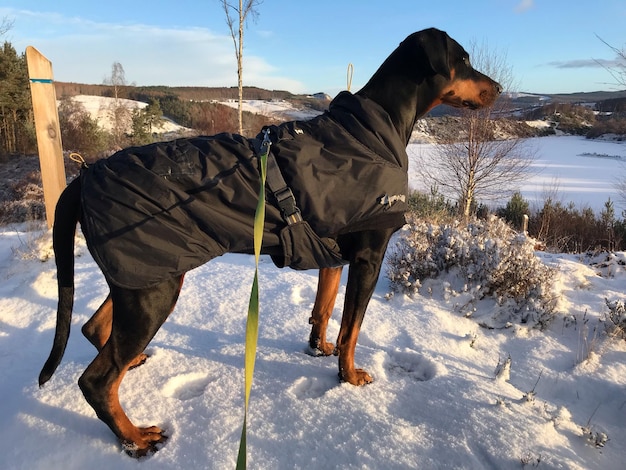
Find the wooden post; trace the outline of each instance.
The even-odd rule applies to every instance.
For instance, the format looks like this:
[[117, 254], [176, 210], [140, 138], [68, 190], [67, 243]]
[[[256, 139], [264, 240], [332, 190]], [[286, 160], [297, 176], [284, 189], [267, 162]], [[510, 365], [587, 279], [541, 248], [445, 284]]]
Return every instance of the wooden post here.
[[66, 185], [66, 180], [62, 149], [61, 137], [51, 62], [32, 46], [27, 46], [26, 52], [36, 131], [46, 211], [47, 223], [49, 228], [53, 225], [56, 203], [62, 191]]

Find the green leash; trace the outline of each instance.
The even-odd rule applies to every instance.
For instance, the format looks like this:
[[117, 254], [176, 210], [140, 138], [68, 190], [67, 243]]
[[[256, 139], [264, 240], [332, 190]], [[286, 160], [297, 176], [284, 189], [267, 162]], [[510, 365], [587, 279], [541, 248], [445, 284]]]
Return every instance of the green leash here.
[[267, 160], [271, 144], [269, 137], [269, 129], [266, 128], [259, 158], [261, 183], [254, 221], [254, 241], [255, 273], [249, 303], [246, 328], [245, 349], [245, 389], [244, 418], [236, 466], [236, 470], [245, 470], [247, 464], [246, 441], [246, 435], [249, 400], [253, 378], [258, 335], [259, 299], [258, 274], [259, 261], [262, 244], [265, 215], [265, 188], [267, 168]]

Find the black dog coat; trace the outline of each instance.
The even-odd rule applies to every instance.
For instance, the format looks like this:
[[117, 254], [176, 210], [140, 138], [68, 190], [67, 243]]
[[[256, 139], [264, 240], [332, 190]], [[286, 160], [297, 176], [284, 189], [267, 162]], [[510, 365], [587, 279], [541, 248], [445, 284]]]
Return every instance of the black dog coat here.
[[[227, 252], [251, 253], [253, 248], [253, 223], [260, 185], [257, 150], [260, 141], [228, 133], [214, 136], [183, 139], [125, 149], [84, 169], [81, 174], [82, 198], [81, 226], [90, 251], [110, 283], [126, 288], [144, 288], [185, 272]], [[330, 267], [346, 264], [334, 239], [339, 235], [369, 229], [398, 228], [403, 225], [408, 190], [406, 149], [388, 115], [377, 103], [343, 91], [331, 103], [326, 113], [308, 121], [297, 121], [270, 127], [271, 149], [286, 182], [293, 192], [304, 221], [287, 227], [271, 195], [268, 199], [262, 250], [270, 254], [276, 265], [302, 269]]]

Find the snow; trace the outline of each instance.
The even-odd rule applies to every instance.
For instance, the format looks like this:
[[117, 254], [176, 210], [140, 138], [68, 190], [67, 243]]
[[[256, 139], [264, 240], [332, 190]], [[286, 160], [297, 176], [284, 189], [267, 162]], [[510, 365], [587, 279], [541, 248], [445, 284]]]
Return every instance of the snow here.
[[538, 119], [536, 120], [530, 120], [525, 121], [529, 126], [540, 129], [545, 129], [549, 128], [554, 124], [550, 122], [543, 119]]
[[[517, 190], [529, 201], [531, 210], [540, 209], [547, 196], [566, 205], [571, 202], [578, 208], [590, 207], [598, 215], [609, 198], [614, 202], [616, 209], [626, 209], [625, 201], [623, 201], [616, 187], [617, 181], [626, 179], [626, 142], [614, 140], [598, 140], [569, 135], [526, 139], [525, 145], [528, 152], [536, 157], [529, 170], [528, 177], [516, 185], [511, 185], [510, 192]], [[409, 175], [412, 188], [430, 191], [420, 180], [418, 169], [420, 165], [428, 164], [429, 159], [436, 158], [435, 144], [413, 143], [407, 148], [410, 160]], [[507, 193], [498, 201], [487, 201], [494, 206], [504, 206], [511, 196]], [[620, 214], [622, 210], [616, 210], [616, 214]]]
[[[537, 253], [546, 264], [558, 268], [557, 294], [560, 298], [555, 319], [544, 332], [517, 323], [506, 329], [487, 329], [454, 311], [455, 300], [437, 292], [412, 298], [395, 295], [388, 301], [389, 281], [382, 274], [366, 315], [356, 352], [357, 366], [366, 368], [376, 380], [368, 386], [356, 387], [338, 382], [336, 357], [320, 358], [306, 354], [310, 312], [317, 285], [317, 271], [279, 270], [264, 256], [260, 265], [261, 307], [259, 342], [248, 427], [248, 464], [255, 469], [323, 468], [419, 469], [623, 469], [626, 458], [626, 340], [606, 334], [607, 300], [624, 300], [626, 252], [595, 257]], [[108, 287], [79, 236], [77, 244], [76, 273], [77, 292], [70, 340], [61, 366], [42, 390], [35, 381], [51, 347], [55, 324], [56, 284], [54, 262], [50, 255], [50, 233], [25, 225], [0, 227], [0, 452], [2, 469], [181, 469], [234, 469], [243, 416], [243, 347], [246, 309], [254, 269], [252, 257], [229, 254], [189, 273], [176, 309], [149, 346], [148, 363], [128, 373], [120, 388], [121, 402], [136, 425], [160, 425], [170, 436], [159, 452], [138, 462], [126, 456], [110, 430], [95, 416], [75, 383], [96, 352], [80, 333], [80, 327], [105, 297]], [[537, 139], [545, 172], [523, 185], [528, 195], [558, 176], [566, 200], [580, 192], [590, 204], [597, 191], [601, 201], [607, 198], [595, 181], [617, 173], [619, 159], [597, 157], [605, 155], [624, 157], [626, 148], [618, 143], [589, 142], [573, 136]], [[336, 309], [329, 326], [331, 339], [338, 333], [346, 279], [345, 271]], [[429, 147], [410, 145], [413, 167]], [[476, 317], [489, 315], [490, 302], [478, 302]], [[496, 367], [511, 357], [510, 368], [496, 377]]]
[[[113, 128], [112, 109], [116, 106], [123, 106], [131, 112], [137, 109], [144, 109], [148, 104], [144, 102], [120, 98], [116, 104], [114, 98], [101, 96], [87, 95], [77, 95], [70, 98], [75, 102], [79, 103], [102, 128], [109, 131]], [[295, 106], [287, 100], [243, 100], [243, 110], [257, 114], [273, 117], [278, 117], [289, 120], [306, 120], [322, 113], [310, 108]], [[165, 134], [175, 132], [186, 132], [190, 130], [164, 117], [161, 126], [154, 131]], [[226, 100], [219, 103], [236, 109], [238, 105], [237, 100]]]
[[[584, 256], [540, 254], [545, 263], [559, 268], [560, 313], [545, 332], [518, 325], [503, 330], [489, 330], [453, 311], [454, 299], [446, 301], [442, 295], [385, 298], [390, 286], [384, 275], [379, 281], [360, 336], [356, 360], [376, 378], [373, 384], [358, 388], [338, 382], [336, 358], [318, 358], [306, 355], [307, 321], [316, 290], [316, 272], [278, 271], [266, 257], [261, 262], [261, 315], [259, 345], [248, 429], [249, 468], [432, 468], [495, 469], [520, 468], [522, 459], [556, 469], [623, 469], [626, 409], [626, 341], [606, 335], [603, 320], [607, 311], [604, 299], [623, 299], [626, 253], [619, 253], [603, 268]], [[106, 295], [106, 285], [81, 240], [76, 251], [77, 290], [73, 329], [63, 362], [49, 383], [39, 390], [35, 380], [52, 344], [56, 286], [53, 260], [45, 259], [50, 236], [12, 225], [0, 232], [0, 368], [3, 372], [0, 441], [3, 469], [137, 468], [137, 462], [125, 455], [114, 437], [83, 399], [75, 381], [96, 353], [78, 330]], [[241, 426], [243, 401], [243, 344], [246, 306], [253, 274], [253, 257], [228, 254], [188, 274], [179, 303], [148, 349], [151, 356], [145, 365], [128, 373], [121, 387], [121, 400], [134, 422], [163, 426], [170, 437], [160, 451], [144, 460], [154, 469], [234, 468]], [[511, 355], [509, 377], [496, 378], [496, 365]], [[604, 447], [597, 447], [582, 432], [588, 426], [592, 439], [605, 433], [609, 440]], [[337, 335], [340, 319], [338, 310], [330, 323], [331, 336]], [[337, 304], [343, 301], [343, 286]]]
[[[295, 107], [291, 102], [284, 100], [242, 100], [242, 107], [243, 111], [270, 116], [281, 116], [286, 119], [297, 120], [307, 120], [322, 113], [311, 108], [299, 107]], [[236, 109], [238, 108], [238, 100], [220, 101], [220, 103]]]
[[[77, 95], [70, 98], [74, 101], [82, 105], [85, 110], [91, 115], [92, 119], [95, 119], [102, 128], [106, 130], [111, 130], [114, 126], [112, 118], [112, 111], [116, 105], [115, 98], [110, 97], [87, 95]], [[159, 133], [164, 133], [185, 131], [189, 130], [164, 117], [161, 124], [157, 129]], [[123, 98], [119, 98], [116, 106], [122, 106], [132, 112], [137, 109], [142, 109], [148, 106], [148, 103]]]

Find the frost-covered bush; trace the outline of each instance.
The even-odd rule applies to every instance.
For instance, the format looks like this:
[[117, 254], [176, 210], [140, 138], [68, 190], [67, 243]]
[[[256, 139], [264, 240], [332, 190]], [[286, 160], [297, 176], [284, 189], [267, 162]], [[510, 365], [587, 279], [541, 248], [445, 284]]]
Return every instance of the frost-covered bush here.
[[605, 302], [609, 310], [608, 317], [609, 333], [626, 339], [626, 306], [623, 300], [620, 299], [612, 301], [605, 299]]
[[[498, 217], [491, 217], [487, 220], [475, 220], [468, 224], [434, 225], [415, 220], [404, 229], [388, 256], [388, 274], [393, 291], [412, 296], [425, 290], [423, 285], [426, 279], [440, 278], [443, 273], [450, 273], [443, 282], [444, 295], [458, 297], [459, 301], [456, 308], [466, 315], [472, 315], [476, 301], [488, 298], [495, 300], [494, 317], [501, 326], [509, 321], [532, 322], [543, 324], [548, 321], [554, 308], [555, 300], [551, 294], [555, 271], [546, 265], [535, 255], [535, 241], [514, 231]], [[431, 282], [427, 289], [432, 292], [433, 287]]]

